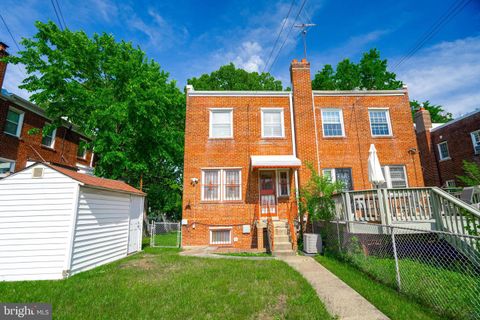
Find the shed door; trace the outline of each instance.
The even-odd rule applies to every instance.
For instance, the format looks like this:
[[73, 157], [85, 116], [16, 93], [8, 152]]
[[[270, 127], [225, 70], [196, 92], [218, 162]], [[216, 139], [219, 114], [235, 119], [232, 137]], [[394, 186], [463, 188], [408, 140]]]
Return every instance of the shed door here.
[[141, 250], [140, 249], [142, 228], [141, 227], [141, 214], [143, 211], [143, 197], [133, 196], [131, 198], [130, 214], [129, 231], [128, 254]]

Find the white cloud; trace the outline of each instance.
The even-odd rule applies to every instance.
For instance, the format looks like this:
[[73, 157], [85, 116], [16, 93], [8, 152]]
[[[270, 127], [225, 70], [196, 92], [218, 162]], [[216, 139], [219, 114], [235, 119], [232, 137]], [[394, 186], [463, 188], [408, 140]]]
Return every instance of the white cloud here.
[[409, 87], [410, 98], [422, 101], [429, 100], [433, 103], [443, 105], [445, 109], [457, 116], [474, 110], [480, 107], [480, 35], [437, 44], [431, 47], [420, 51], [412, 58], [404, 62], [397, 72], [398, 78], [404, 81]]
[[263, 51], [261, 45], [257, 42], [247, 41], [242, 43], [237, 56], [233, 60], [234, 64], [239, 67], [244, 69], [250, 72], [254, 71], [259, 72], [264, 65], [264, 61], [261, 57], [262, 51]]

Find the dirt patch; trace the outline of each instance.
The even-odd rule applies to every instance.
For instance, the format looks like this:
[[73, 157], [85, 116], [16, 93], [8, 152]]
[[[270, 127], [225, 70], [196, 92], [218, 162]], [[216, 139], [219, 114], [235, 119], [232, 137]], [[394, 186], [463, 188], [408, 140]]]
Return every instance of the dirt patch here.
[[144, 254], [141, 258], [128, 261], [119, 265], [120, 270], [121, 269], [128, 269], [132, 268], [144, 270], [150, 270], [156, 267], [156, 264], [154, 260], [155, 256], [156, 255], [148, 254]]
[[254, 317], [255, 319], [266, 320], [270, 320], [275, 319], [284, 318], [287, 308], [287, 296], [283, 294], [278, 297], [278, 298], [274, 305], [268, 305], [267, 307]]

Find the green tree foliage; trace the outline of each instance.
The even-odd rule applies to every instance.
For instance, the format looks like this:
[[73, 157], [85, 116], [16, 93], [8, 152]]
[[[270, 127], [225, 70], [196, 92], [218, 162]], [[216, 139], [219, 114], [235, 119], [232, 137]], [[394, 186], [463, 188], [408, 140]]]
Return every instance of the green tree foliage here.
[[453, 119], [453, 117], [451, 113], [445, 111], [441, 105], [435, 105], [431, 104], [428, 100], [422, 103], [416, 100], [412, 100], [414, 101], [410, 101], [410, 104], [412, 112], [412, 117], [423, 105], [423, 108], [429, 111], [431, 117], [431, 121], [434, 123], [444, 123], [449, 121]]
[[147, 58], [144, 52], [124, 41], [116, 42], [113, 36], [105, 33], [88, 36], [84, 32], [62, 31], [52, 22], [45, 23], [36, 22], [37, 32], [32, 38], [21, 40], [25, 49], [16, 56], [11, 56], [6, 59], [12, 63], [23, 63], [29, 75], [20, 87], [32, 93], [31, 99], [46, 110], [47, 115], [53, 119], [56, 126], [60, 125], [63, 117], [79, 126], [93, 141], [88, 147], [92, 148], [98, 157], [95, 173], [100, 176], [123, 180], [137, 187], [142, 176], [145, 190], [148, 194], [149, 205], [153, 210], [162, 212], [169, 211], [177, 215], [180, 211], [181, 184], [183, 163], [184, 95], [169, 78], [169, 74], [161, 69], [159, 64]]
[[358, 64], [353, 63], [349, 59], [345, 59], [337, 64], [335, 72], [331, 65], [325, 65], [323, 69], [315, 74], [312, 84], [313, 90], [351, 90], [356, 89], [379, 90], [400, 89], [403, 85], [402, 81], [396, 79], [395, 73], [387, 71], [387, 59], [382, 60], [379, 52], [376, 48], [371, 50], [363, 54], [362, 58]]
[[236, 68], [234, 64], [230, 62], [230, 64], [222, 66], [219, 69], [208, 74], [204, 74], [197, 78], [192, 78], [187, 80], [187, 83], [193, 86], [195, 90], [263, 90], [282, 91], [282, 84], [280, 80], [276, 80], [273, 76], [268, 73], [248, 72], [242, 69]]
[[470, 162], [465, 160], [464, 159], [462, 167], [465, 174], [464, 176], [457, 176], [457, 177], [464, 185], [469, 186], [476, 186], [480, 185], [480, 165], [474, 162]]

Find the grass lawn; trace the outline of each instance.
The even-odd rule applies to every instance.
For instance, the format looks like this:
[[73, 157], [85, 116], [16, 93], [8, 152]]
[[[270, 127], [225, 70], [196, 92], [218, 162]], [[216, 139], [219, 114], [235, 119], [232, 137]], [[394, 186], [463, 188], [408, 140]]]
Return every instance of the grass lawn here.
[[[355, 290], [368, 300], [387, 316], [393, 320], [400, 319], [443, 319], [431, 312], [425, 307], [413, 301], [404, 295], [399, 293], [390, 287], [380, 283], [370, 278], [361, 271], [350, 265], [332, 258], [324, 256], [317, 256], [315, 259]], [[427, 289], [419, 283], [419, 290], [427, 290]]]
[[154, 236], [154, 246], [175, 247], [179, 247], [178, 239], [178, 232], [176, 231], [172, 231], [170, 232], [165, 233], [161, 234], [158, 234]]
[[61, 281], [7, 282], [0, 283], [0, 296], [2, 302], [44, 302], [53, 304], [53, 318], [58, 319], [228, 319], [331, 319], [329, 315], [313, 289], [302, 276], [281, 261], [271, 260], [254, 260], [210, 259], [178, 256], [179, 249], [147, 248], [144, 252], [72, 277]]

